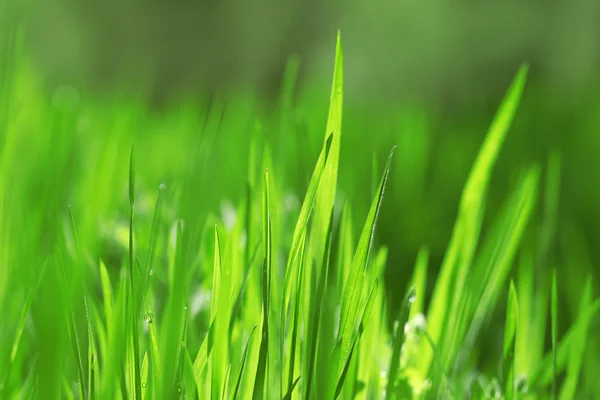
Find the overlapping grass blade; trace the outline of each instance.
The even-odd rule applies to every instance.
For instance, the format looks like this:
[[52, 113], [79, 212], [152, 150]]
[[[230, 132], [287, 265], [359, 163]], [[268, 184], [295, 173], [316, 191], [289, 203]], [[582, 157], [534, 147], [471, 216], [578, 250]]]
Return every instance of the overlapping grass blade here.
[[341, 372], [337, 382], [334, 398], [338, 398], [344, 385], [350, 365], [354, 351], [359, 340], [364, 330], [373, 306], [376, 296], [378, 288], [378, 279], [376, 278], [368, 295], [362, 315], [359, 321], [358, 329], [351, 335], [350, 342], [347, 353], [343, 354], [342, 361]]
[[[588, 325], [581, 324], [577, 327], [570, 345], [567, 364], [567, 374], [559, 395], [560, 400], [567, 400], [576, 398], [580, 374], [585, 358], [585, 348], [588, 341]], [[588, 276], [580, 301], [579, 315], [583, 315], [592, 302], [593, 289], [591, 276]]]
[[263, 317], [261, 341], [253, 394], [252, 398], [257, 399], [269, 398], [268, 388], [265, 388], [265, 381], [268, 381], [267, 361], [269, 346], [269, 314], [270, 310], [269, 305], [270, 301], [271, 253], [271, 225], [269, 211], [269, 175], [267, 170], [265, 175], [263, 201], [263, 240], [264, 252], [262, 276]]
[[250, 333], [249, 338], [248, 336], [247, 342], [244, 348], [235, 384], [233, 394], [232, 392], [231, 400], [234, 400], [238, 398], [239, 389], [241, 384], [243, 374], [250, 346], [251, 341], [254, 333], [258, 325], [255, 325]]
[[340, 367], [345, 366], [351, 350], [353, 333], [356, 328], [359, 304], [363, 296], [363, 285], [377, 219], [383, 198], [394, 149], [393, 148], [388, 157], [387, 163], [376, 194], [372, 204], [361, 234], [357, 248], [353, 259], [349, 277], [347, 279], [343, 293], [339, 327], [338, 343], [341, 345], [342, 357], [340, 361]]
[[[522, 95], [525, 84], [528, 67], [524, 64], [516, 74], [494, 118], [472, 168], [461, 197], [457, 218], [449, 245], [435, 285], [432, 299], [428, 311], [427, 319], [428, 323], [428, 330], [435, 343], [439, 342], [442, 336], [452, 336], [453, 327], [446, 328], [446, 321], [459, 321], [455, 313], [459, 312], [462, 290], [478, 243], [484, 206], [484, 201], [492, 170], [494, 166], [507, 133], [511, 125]], [[423, 380], [430, 367], [432, 354], [428, 352], [423, 355], [420, 369]], [[450, 335], [443, 334], [450, 331]]]

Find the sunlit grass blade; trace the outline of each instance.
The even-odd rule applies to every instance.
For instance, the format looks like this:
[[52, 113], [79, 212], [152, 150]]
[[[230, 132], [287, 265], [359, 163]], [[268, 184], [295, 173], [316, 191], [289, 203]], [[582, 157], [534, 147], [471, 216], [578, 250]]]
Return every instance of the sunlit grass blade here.
[[260, 349], [253, 393], [253, 399], [258, 399], [269, 398], [268, 388], [265, 387], [265, 381], [268, 381], [267, 361], [269, 348], [269, 318], [270, 306], [271, 250], [271, 225], [269, 211], [269, 175], [267, 170], [265, 175], [263, 199], [263, 248], [264, 252], [262, 276], [262, 297], [263, 307], [262, 316], [263, 320], [262, 325], [262, 331]]
[[64, 293], [67, 293], [66, 318], [69, 325], [69, 333], [73, 354], [74, 355], [77, 367], [79, 383], [78, 389], [80, 398], [85, 398], [87, 391], [85, 387], [86, 382], [84, 372], [81, 347], [77, 331], [77, 327], [75, 319], [75, 314], [72, 307], [70, 292], [67, 288], [68, 288], [67, 280], [64, 263], [60, 252], [58, 252], [58, 257], [62, 275], [59, 281], [61, 284], [61, 288]]
[[411, 284], [414, 289], [414, 298], [411, 305], [408, 320], [412, 319], [415, 315], [423, 313], [425, 304], [427, 280], [427, 274], [429, 259], [429, 249], [423, 246], [419, 250], [415, 264], [413, 275], [411, 280]]
[[368, 263], [378, 215], [382, 202], [393, 154], [395, 148], [393, 148], [389, 154], [385, 169], [382, 177], [375, 197], [371, 205], [370, 210], [364, 225], [355, 254], [353, 259], [349, 277], [347, 279], [343, 292], [339, 329], [338, 340], [342, 348], [342, 354], [345, 354], [341, 360], [340, 366], [344, 365], [349, 353], [352, 342], [352, 333], [355, 329], [359, 305], [363, 294], [363, 286], [364, 276]]
[[161, 357], [158, 345], [154, 323], [152, 314], [148, 314], [146, 317], [147, 319], [147, 323], [149, 336], [150, 356], [152, 363], [153, 388], [155, 393], [162, 393], [162, 376]]
[[129, 198], [130, 208], [129, 231], [129, 276], [131, 291], [131, 330], [133, 343], [134, 363], [134, 396], [136, 400], [141, 400], [140, 355], [138, 325], [138, 315], [136, 293], [134, 266], [134, 237], [133, 228], [135, 208], [135, 149], [132, 145], [130, 157], [129, 176]]
[[516, 340], [516, 336], [518, 320], [518, 308], [517, 293], [513, 282], [511, 280], [510, 284], [507, 305], [507, 309], [505, 322], [503, 356], [503, 375], [505, 391], [505, 397], [511, 400], [514, 396], [514, 352]]
[[345, 382], [352, 358], [356, 346], [362, 335], [365, 325], [368, 321], [376, 296], [378, 288], [378, 279], [376, 278], [367, 298], [365, 306], [362, 315], [360, 319], [358, 328], [352, 335], [347, 353], [344, 353], [342, 358], [343, 362], [340, 375], [337, 382], [334, 398], [338, 398], [341, 392]]
[[[562, 400], [567, 400], [576, 398], [577, 390], [581, 371], [585, 357], [585, 348], [588, 341], [588, 326], [582, 324], [577, 327], [572, 340], [570, 346], [567, 364], [567, 372], [565, 380], [561, 389], [559, 398]], [[588, 276], [580, 301], [579, 315], [583, 315], [592, 302], [593, 289], [591, 276]]]
[[250, 346], [251, 341], [254, 333], [258, 325], [255, 325], [250, 333], [243, 351], [237, 376], [236, 381], [232, 395], [229, 399], [234, 400], [238, 398], [239, 389], [241, 384], [243, 374]]
[[325, 168], [328, 158], [333, 136], [329, 135], [320, 154], [309, 182], [307, 190], [295, 227], [285, 272], [285, 276], [283, 290], [284, 290], [282, 320], [285, 320], [285, 316], [288, 309], [288, 304], [291, 297], [291, 292], [289, 287], [292, 274], [292, 269], [300, 251], [301, 241], [306, 232], [308, 223], [321, 181], [321, 177]]
[[387, 373], [387, 378], [386, 393], [390, 394], [394, 393], [394, 389], [400, 365], [401, 350], [405, 339], [405, 327], [411, 312], [411, 308], [412, 304], [415, 300], [415, 290], [413, 286], [406, 295], [393, 322], [393, 340], [392, 353]]
[[454, 311], [453, 315], [460, 319], [450, 322], [449, 326], [453, 326], [452, 335], [452, 341], [446, 342], [449, 347], [452, 342], [452, 348], [446, 350], [444, 362], [446, 363], [453, 358], [455, 347], [461, 346], [459, 355], [453, 366], [458, 369], [470, 352], [483, 324], [490, 312], [495, 306], [500, 293], [504, 286], [521, 240], [530, 218], [536, 201], [539, 176], [539, 170], [535, 167], [531, 167], [523, 175], [516, 189], [495, 220], [483, 245], [480, 254], [471, 270], [470, 284], [466, 284], [466, 293], [470, 295], [472, 300], [471, 304], [464, 293], [462, 302], [458, 303], [460, 310]]
[[142, 400], [146, 400], [148, 397], [147, 393], [148, 381], [148, 373], [149, 367], [148, 356], [148, 352], [145, 352], [142, 360], [141, 369], [140, 376], [141, 374], [142, 390], [141, 394]]
[[7, 388], [8, 380], [11, 372], [12, 366], [15, 361], [21, 342], [22, 336], [30, 309], [32, 303], [35, 298], [47, 270], [50, 259], [47, 258], [40, 271], [35, 284], [31, 289], [22, 308], [19, 321], [11, 349], [10, 357], [4, 370], [4, 376], [1, 380], [0, 389], [0, 395], [5, 394], [3, 393]]
[[300, 252], [300, 256], [296, 281], [294, 306], [293, 313], [292, 335], [290, 341], [288, 382], [287, 389], [290, 394], [293, 388], [294, 376], [294, 371], [296, 359], [296, 349], [299, 343], [297, 343], [298, 337], [298, 330], [300, 315], [300, 307], [301, 301], [305, 266], [305, 251], [306, 235], [304, 234], [301, 241]]
[[[464, 188], [459, 206], [458, 214], [450, 242], [434, 288], [433, 296], [429, 306], [427, 318], [429, 332], [434, 342], [439, 342], [444, 332], [444, 328], [447, 321], [457, 321], [454, 313], [459, 311], [458, 305], [462, 291], [479, 239], [485, 197], [491, 174], [501, 149], [503, 143], [517, 110], [525, 85], [528, 67], [524, 64], [516, 74], [493, 120], [478, 154]], [[431, 353], [424, 353], [421, 365], [421, 373], [424, 380], [430, 366]]]
[[340, 31], [338, 31], [336, 43], [335, 61], [329, 108], [325, 133], [325, 142], [332, 136], [330, 149], [325, 169], [322, 175], [321, 182], [322, 188], [317, 195], [315, 207], [315, 216], [313, 229], [314, 235], [311, 235], [311, 248], [313, 248], [314, 256], [320, 260], [325, 250], [324, 246], [325, 242], [325, 235], [328, 230], [327, 224], [330, 222], [330, 214], [334, 205], [336, 194], [340, 152], [342, 119], [343, 97], [344, 77], [343, 60], [343, 56]]
[[283, 400], [291, 400], [292, 398], [293, 392], [299, 382], [301, 378], [301, 376], [299, 376], [293, 381], [289, 388], [289, 389], [285, 395], [284, 394]]
[[[583, 313], [579, 315], [575, 323], [570, 328], [557, 345], [556, 349], [556, 371], [559, 375], [567, 365], [569, 358], [570, 352], [577, 338], [577, 332], [586, 331], [588, 330], [593, 319], [600, 310], [600, 299], [596, 299], [589, 305]], [[531, 385], [534, 387], [545, 387], [552, 384], [554, 377], [554, 353], [552, 350], [542, 361], [537, 367], [531, 378]]]
[[[305, 394], [304, 398], [307, 400], [311, 397], [312, 385], [317, 368], [317, 356], [318, 342], [322, 336], [320, 333], [321, 321], [324, 316], [323, 309], [324, 311], [323, 302], [324, 302], [329, 270], [332, 238], [333, 226], [331, 222], [328, 226], [328, 232], [326, 238], [325, 250], [322, 262], [322, 267], [319, 274], [317, 291], [315, 296], [311, 296], [309, 329], [309, 334], [307, 339], [308, 347], [308, 361], [305, 370], [306, 381]], [[333, 212], [329, 218], [333, 219]], [[321, 364], [326, 364], [324, 359]]]

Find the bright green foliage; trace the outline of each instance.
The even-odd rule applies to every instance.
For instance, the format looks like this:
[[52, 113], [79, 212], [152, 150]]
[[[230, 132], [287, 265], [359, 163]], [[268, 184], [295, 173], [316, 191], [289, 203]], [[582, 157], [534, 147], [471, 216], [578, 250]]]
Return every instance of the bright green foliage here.
[[[383, 219], [382, 207], [398, 207], [387, 193], [402, 174], [410, 187], [419, 187], [425, 157], [410, 155], [410, 142], [422, 155], [428, 147], [427, 137], [413, 140], [403, 131], [396, 160], [391, 149], [384, 168], [376, 156], [362, 167], [369, 179], [359, 183], [365, 202], [344, 193], [337, 179], [344, 174], [342, 115], [344, 87], [341, 37], [337, 38], [333, 78], [325, 126], [302, 138], [291, 135], [299, 118], [292, 91], [299, 64], [292, 60], [285, 78], [280, 115], [270, 121], [251, 99], [215, 95], [209, 105], [185, 104], [161, 117], [152, 113], [140, 102], [123, 100], [113, 105], [94, 100], [69, 110], [46, 99], [33, 67], [22, 51], [23, 31], [16, 26], [0, 24], [0, 60], [0, 315], [0, 398], [91, 399], [183, 399], [460, 398], [531, 398], [600, 396], [600, 388], [591, 383], [589, 363], [599, 359], [587, 348], [600, 304], [589, 277], [576, 299], [562, 300], [573, 291], [557, 278], [569, 273], [551, 257], [557, 228], [561, 161], [559, 152], [550, 153], [546, 169], [533, 164], [522, 169], [500, 209], [487, 212], [487, 196], [493, 181], [493, 170], [525, 89], [527, 66], [519, 69], [490, 127], [464, 187], [453, 232], [441, 269], [424, 242], [404, 283], [384, 279], [397, 243], [379, 244], [376, 227]], [[586, 251], [567, 239], [564, 264], [585, 260]], [[287, 170], [280, 152], [296, 152], [300, 171]], [[302, 191], [298, 192], [290, 177], [294, 173], [301, 175]], [[318, 125], [319, 116], [308, 113], [308, 126]]]

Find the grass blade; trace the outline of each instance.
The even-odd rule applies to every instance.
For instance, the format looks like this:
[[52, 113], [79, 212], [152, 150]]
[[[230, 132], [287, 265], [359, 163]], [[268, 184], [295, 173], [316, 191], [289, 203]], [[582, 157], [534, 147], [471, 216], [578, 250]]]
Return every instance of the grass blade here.
[[254, 326], [249, 336], [246, 344], [244, 348], [235, 384], [233, 394], [232, 392], [231, 400], [237, 399], [238, 394], [242, 379], [243, 373], [245, 367], [251, 341], [251, 340], [256, 329], [258, 325], [254, 325]]
[[262, 278], [263, 315], [262, 334], [254, 388], [253, 393], [253, 399], [259, 399], [268, 398], [268, 388], [265, 388], [265, 380], [268, 381], [267, 360], [269, 344], [269, 313], [270, 309], [269, 305], [270, 301], [271, 253], [271, 225], [269, 211], [269, 175], [267, 170], [265, 177], [263, 198], [263, 233], [264, 255]]
[[134, 264], [134, 249], [133, 228], [135, 208], [135, 149], [132, 145], [130, 156], [129, 179], [129, 195], [130, 209], [129, 232], [129, 269], [131, 289], [131, 324], [133, 344], [134, 362], [134, 396], [136, 400], [141, 400], [140, 355], [138, 325], [138, 312], [136, 298]]
[[507, 309], [505, 323], [504, 339], [503, 358], [503, 374], [506, 398], [510, 400], [514, 398], [514, 381], [515, 361], [514, 352], [515, 348], [518, 319], [518, 308], [517, 293], [513, 282], [511, 279], [507, 304]]
[[[478, 242], [484, 205], [484, 201], [492, 170], [494, 166], [507, 133], [511, 125], [522, 95], [525, 85], [528, 67], [524, 64], [516, 74], [494, 118], [472, 168], [461, 197], [457, 218], [450, 243], [436, 282], [427, 317], [429, 333], [435, 343], [439, 342], [445, 332], [453, 332], [452, 327], [445, 331], [446, 322], [458, 320], [454, 313], [458, 311], [462, 286], [465, 281]], [[432, 356], [431, 351], [423, 354], [420, 371], [422, 380], [426, 377], [430, 367]]]
[[[567, 374], [561, 390], [559, 398], [562, 400], [567, 400], [576, 398], [578, 382], [585, 357], [585, 348], [587, 341], [588, 326], [582, 324], [576, 328], [576, 332], [570, 346], [567, 364]], [[583, 315], [592, 302], [592, 297], [593, 293], [591, 276], [588, 276], [580, 302], [579, 315]]]
[[367, 298], [366, 304], [360, 319], [358, 330], [352, 335], [348, 352], [343, 359], [343, 363], [340, 376], [337, 382], [334, 398], [337, 398], [341, 393], [351, 362], [353, 353], [359, 340], [362, 335], [366, 323], [370, 314], [378, 289], [378, 279], [376, 278], [374, 283]]

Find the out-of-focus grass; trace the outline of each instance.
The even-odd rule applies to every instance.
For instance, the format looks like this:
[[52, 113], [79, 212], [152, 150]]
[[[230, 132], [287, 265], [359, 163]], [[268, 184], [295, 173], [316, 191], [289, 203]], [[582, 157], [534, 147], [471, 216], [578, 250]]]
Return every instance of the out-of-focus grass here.
[[[403, 245], [404, 235], [387, 235], [389, 248], [378, 243], [376, 230], [390, 214], [379, 210], [402, 208], [405, 215], [415, 214], [406, 224], [417, 229], [425, 215], [419, 203], [435, 200], [440, 208], [457, 208], [443, 199], [425, 199], [431, 141], [424, 111], [418, 108], [387, 116], [397, 128], [397, 153], [384, 164], [368, 150], [384, 144], [372, 142], [371, 132], [387, 125], [382, 120], [372, 126], [343, 109], [343, 59], [339, 37], [328, 111], [305, 90], [293, 103], [293, 78], [286, 82], [281, 105], [274, 113], [246, 96], [214, 96], [205, 103], [183, 103], [158, 117], [137, 100], [92, 101], [65, 87], [48, 99], [23, 49], [21, 30], [7, 23], [2, 28], [0, 68], [0, 310], [0, 398], [389, 398], [546, 397], [599, 396], [600, 388], [594, 380], [597, 343], [589, 332], [598, 308], [590, 278], [569, 276], [587, 270], [588, 251], [570, 238], [564, 239], [565, 259], [555, 259], [561, 163], [558, 152], [549, 156], [548, 166], [522, 165], [499, 204], [491, 204], [495, 167], [525, 88], [527, 68], [517, 71], [467, 178], [441, 270], [429, 256], [432, 248], [423, 242], [413, 270], [383, 280], [390, 250]], [[440, 153], [450, 176], [472, 160], [462, 159], [455, 146]], [[364, 130], [362, 136], [347, 136], [354, 141], [344, 152], [345, 130]]]

